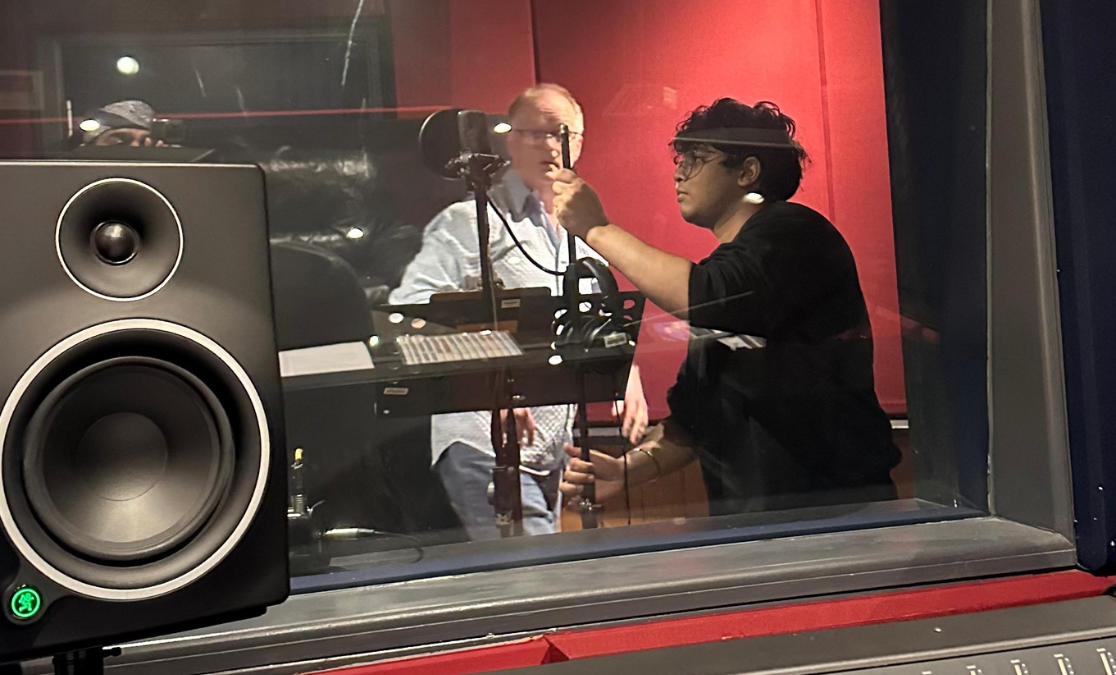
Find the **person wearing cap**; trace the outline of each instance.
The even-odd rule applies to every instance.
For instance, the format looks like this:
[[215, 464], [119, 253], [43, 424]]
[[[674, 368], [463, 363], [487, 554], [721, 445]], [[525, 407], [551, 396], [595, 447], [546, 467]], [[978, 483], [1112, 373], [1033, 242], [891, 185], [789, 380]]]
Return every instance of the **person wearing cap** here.
[[153, 141], [151, 137], [155, 116], [153, 108], [147, 103], [137, 100], [125, 100], [111, 103], [92, 112], [81, 125], [82, 134], [81, 145], [105, 146], [122, 145], [137, 147], [164, 145], [161, 140]]
[[593, 451], [591, 462], [580, 461], [577, 449], [566, 447], [571, 458], [560, 489], [570, 502], [576, 502], [584, 484], [592, 482], [600, 501], [685, 466], [696, 458], [700, 462], [712, 515], [894, 499], [897, 493], [889, 474], [900, 458], [874, 390], [872, 333], [853, 255], [839, 231], [819, 212], [789, 201], [797, 191], [808, 156], [795, 137], [795, 122], [769, 101], [750, 106], [727, 97], [695, 110], [679, 126], [672, 144], [675, 155], [674, 184], [682, 219], [712, 232], [720, 243], [708, 258], [696, 263], [648, 245], [609, 219], [595, 190], [572, 171], [553, 170], [556, 214], [563, 227], [582, 238], [660, 308], [689, 321], [691, 329], [687, 357], [668, 396], [670, 415], [635, 448], [619, 459]]

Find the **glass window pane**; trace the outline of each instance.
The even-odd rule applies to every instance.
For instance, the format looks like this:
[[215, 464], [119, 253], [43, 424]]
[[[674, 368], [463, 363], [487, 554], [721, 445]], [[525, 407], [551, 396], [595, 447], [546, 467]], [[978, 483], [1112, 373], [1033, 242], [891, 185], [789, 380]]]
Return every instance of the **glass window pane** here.
[[[259, 163], [267, 178], [276, 328], [284, 377], [293, 574], [308, 588], [899, 522], [962, 517], [987, 511], [986, 124], [986, 7], [980, 3], [871, 0], [373, 0], [303, 3], [262, 0], [164, 5], [140, 13], [119, 4], [16, 2], [0, 7], [0, 157]], [[493, 430], [491, 409], [516, 410]], [[598, 454], [586, 468], [585, 441]]]

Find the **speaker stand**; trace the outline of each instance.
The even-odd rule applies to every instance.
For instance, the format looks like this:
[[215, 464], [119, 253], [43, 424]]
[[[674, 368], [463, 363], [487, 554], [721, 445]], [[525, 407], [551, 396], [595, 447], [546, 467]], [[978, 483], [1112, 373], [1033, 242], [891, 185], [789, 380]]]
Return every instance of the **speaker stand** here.
[[104, 662], [107, 657], [113, 657], [121, 655], [121, 648], [95, 648], [64, 653], [56, 655], [52, 660], [55, 675], [104, 675]]

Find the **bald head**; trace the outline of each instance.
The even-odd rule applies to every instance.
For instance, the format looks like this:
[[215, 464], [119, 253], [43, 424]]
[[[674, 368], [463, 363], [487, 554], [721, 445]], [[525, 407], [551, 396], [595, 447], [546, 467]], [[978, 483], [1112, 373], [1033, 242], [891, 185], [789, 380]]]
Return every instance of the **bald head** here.
[[572, 112], [572, 118], [573, 124], [569, 125], [572, 131], [584, 134], [584, 116], [581, 106], [567, 88], [551, 83], [540, 83], [525, 90], [516, 97], [509, 107], [508, 113], [509, 117], [513, 117], [526, 106], [537, 106], [548, 99], [557, 97], [565, 100]]
[[539, 194], [549, 209], [553, 199], [552, 182], [545, 174], [561, 164], [561, 148], [558, 136], [561, 124], [567, 125], [571, 133], [571, 161], [576, 164], [582, 149], [584, 126], [584, 116], [580, 105], [568, 90], [558, 85], [546, 83], [533, 86], [516, 97], [509, 107], [509, 118], [512, 130], [508, 140], [508, 149], [514, 168], [528, 186]]

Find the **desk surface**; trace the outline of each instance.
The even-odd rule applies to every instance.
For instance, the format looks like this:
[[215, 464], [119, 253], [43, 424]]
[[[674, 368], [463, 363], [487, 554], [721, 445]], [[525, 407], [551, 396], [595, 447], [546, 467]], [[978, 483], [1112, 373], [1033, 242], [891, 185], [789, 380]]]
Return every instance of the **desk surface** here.
[[[413, 415], [574, 403], [579, 400], [577, 375], [584, 377], [585, 399], [590, 402], [619, 400], [623, 397], [635, 349], [631, 342], [616, 347], [569, 350], [538, 343], [523, 345], [523, 354], [518, 356], [416, 365], [407, 365], [393, 345], [379, 345], [374, 349], [361, 341], [281, 352], [279, 357], [284, 391], [290, 393], [339, 387], [368, 386], [375, 388], [378, 415]], [[478, 392], [492, 392], [493, 396], [478, 396]], [[505, 377], [504, 386], [497, 385]]]

